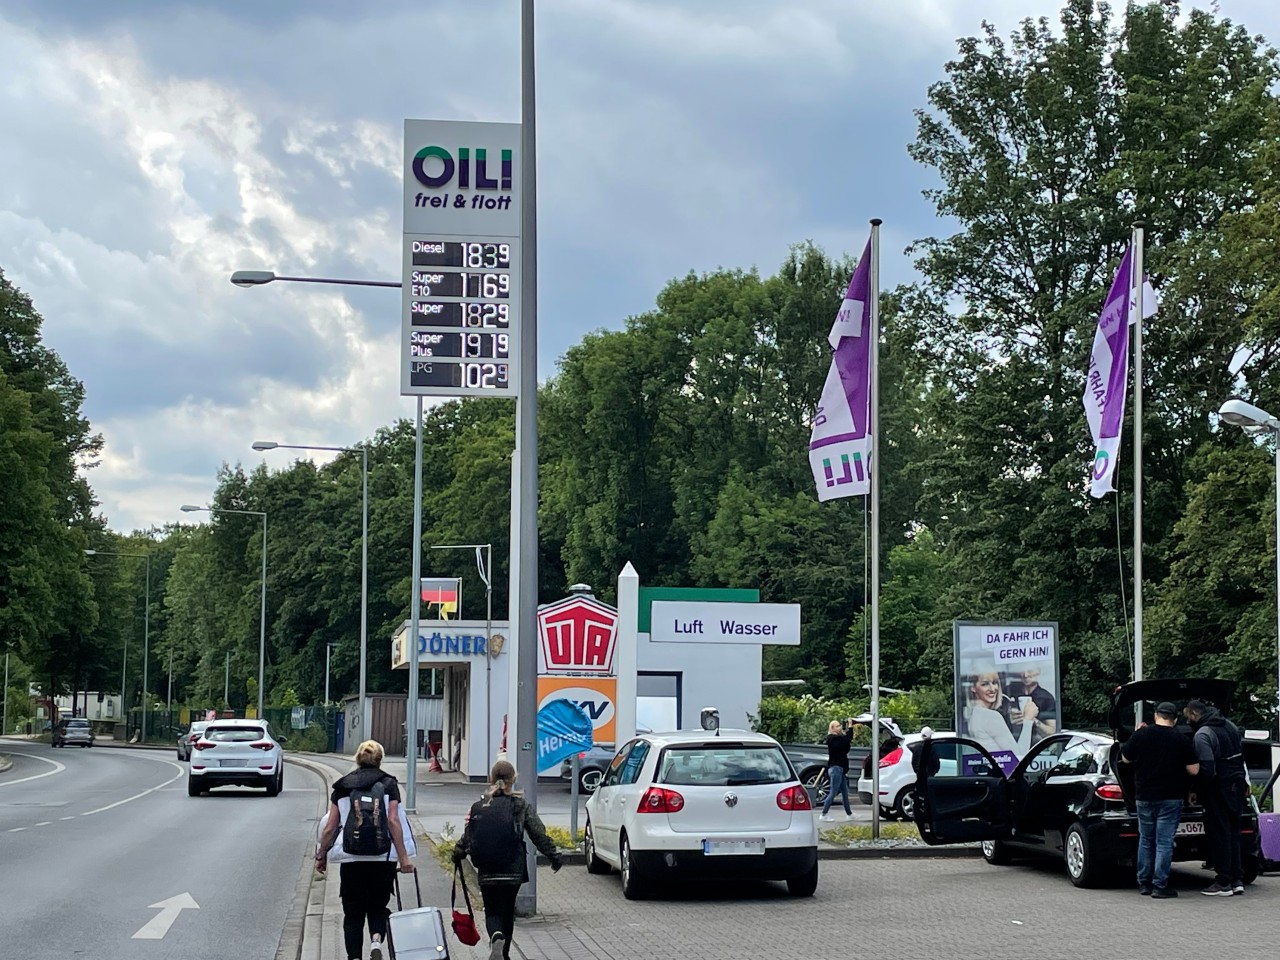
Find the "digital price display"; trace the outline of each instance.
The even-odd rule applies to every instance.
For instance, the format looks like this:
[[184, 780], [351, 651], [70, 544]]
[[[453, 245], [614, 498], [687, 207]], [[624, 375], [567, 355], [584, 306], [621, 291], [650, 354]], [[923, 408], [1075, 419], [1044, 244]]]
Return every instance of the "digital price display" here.
[[482, 333], [476, 332], [460, 333], [427, 331], [414, 329], [410, 335], [410, 355], [413, 359], [443, 357], [468, 358], [496, 358], [505, 359], [509, 357], [510, 334], [504, 333]]
[[510, 327], [511, 307], [509, 303], [489, 303], [477, 301], [447, 302], [414, 300], [411, 305], [411, 322], [414, 327], [425, 326], [479, 328], [504, 330]]
[[452, 362], [410, 361], [409, 366], [410, 385], [416, 387], [434, 387], [481, 390], [485, 393], [510, 389], [511, 365], [505, 362]]
[[519, 239], [441, 237], [405, 234], [403, 260], [405, 282], [403, 293], [402, 392], [439, 396], [515, 395], [518, 353], [519, 265]]
[[420, 240], [411, 243], [411, 264], [415, 267], [426, 266], [463, 267], [474, 270], [483, 269], [511, 269], [511, 244], [507, 242], [467, 242]]

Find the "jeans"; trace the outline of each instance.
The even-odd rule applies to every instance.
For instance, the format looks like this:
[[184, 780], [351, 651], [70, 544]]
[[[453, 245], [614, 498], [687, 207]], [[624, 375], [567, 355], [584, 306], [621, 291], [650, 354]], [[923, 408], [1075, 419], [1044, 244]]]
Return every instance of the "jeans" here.
[[364, 956], [366, 921], [370, 936], [379, 935], [384, 941], [387, 935], [390, 899], [392, 894], [397, 862], [355, 861], [340, 863], [340, 894], [344, 917], [343, 925], [345, 945], [348, 958], [359, 960]]
[[1248, 788], [1242, 777], [1223, 780], [1214, 780], [1202, 793], [1207, 839], [1210, 853], [1209, 860], [1216, 873], [1216, 883], [1223, 887], [1243, 884], [1240, 834], [1244, 800]]
[[847, 773], [839, 766], [832, 766], [828, 768], [829, 782], [829, 788], [822, 812], [823, 816], [827, 816], [837, 793], [841, 794], [844, 809], [847, 815], [852, 815], [848, 787]]
[[1136, 802], [1139, 825], [1139, 840], [1137, 860], [1137, 881], [1140, 888], [1165, 889], [1170, 872], [1175, 835], [1182, 811], [1182, 799], [1148, 801], [1140, 800]]
[[495, 933], [500, 933], [504, 936], [503, 957], [509, 959], [515, 919], [515, 903], [521, 883], [489, 883], [479, 885], [484, 906], [486, 931], [491, 939]]

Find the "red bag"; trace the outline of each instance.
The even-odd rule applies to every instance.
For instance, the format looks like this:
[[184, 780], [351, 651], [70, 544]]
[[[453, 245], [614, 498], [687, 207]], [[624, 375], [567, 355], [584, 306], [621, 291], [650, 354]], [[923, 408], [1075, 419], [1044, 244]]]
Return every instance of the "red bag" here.
[[[451, 896], [452, 918], [451, 925], [454, 932], [460, 942], [465, 945], [475, 945], [480, 942], [481, 937], [475, 922], [473, 909], [460, 863], [455, 868], [455, 874]], [[456, 896], [459, 883], [461, 883], [467, 912], [463, 913], [456, 909]]]

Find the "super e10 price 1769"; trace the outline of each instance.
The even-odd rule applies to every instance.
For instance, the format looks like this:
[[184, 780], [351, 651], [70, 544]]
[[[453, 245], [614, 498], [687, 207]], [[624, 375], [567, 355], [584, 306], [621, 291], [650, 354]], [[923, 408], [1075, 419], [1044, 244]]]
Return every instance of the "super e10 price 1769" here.
[[511, 295], [511, 275], [507, 273], [473, 272], [434, 272], [413, 270], [410, 277], [411, 293], [412, 297], [455, 297], [489, 299], [508, 299]]

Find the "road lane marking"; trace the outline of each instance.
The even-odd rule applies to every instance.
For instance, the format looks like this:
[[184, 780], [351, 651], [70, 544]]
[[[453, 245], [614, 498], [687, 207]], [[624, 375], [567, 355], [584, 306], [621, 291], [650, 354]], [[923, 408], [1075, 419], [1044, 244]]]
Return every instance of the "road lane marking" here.
[[53, 822], [52, 821], [45, 821], [43, 822], [39, 822], [34, 825], [38, 827], [49, 825]]
[[58, 818], [62, 821], [66, 821], [75, 819], [75, 817], [73, 816], [66, 816], [68, 817], [64, 817]]
[[160, 913], [149, 921], [133, 935], [131, 939], [163, 939], [183, 909], [199, 909], [198, 905], [187, 891], [151, 905], [147, 909], [160, 909]]
[[49, 776], [63, 771], [67, 768], [59, 762], [34, 754], [18, 752], [13, 755], [43, 762], [53, 765], [54, 769], [40, 774], [36, 774], [18, 779], [0, 782], [0, 788], [14, 785]]
[[79, 816], [87, 816], [106, 811], [140, 798], [163, 788], [179, 779], [185, 772], [185, 768], [172, 761], [160, 760], [159, 762], [165, 763], [178, 768], [178, 773], [169, 780], [132, 796], [102, 807], [82, 813]]
[[23, 831], [27, 829], [26, 827], [18, 827], [16, 828], [11, 828], [6, 832], [19, 832]]

